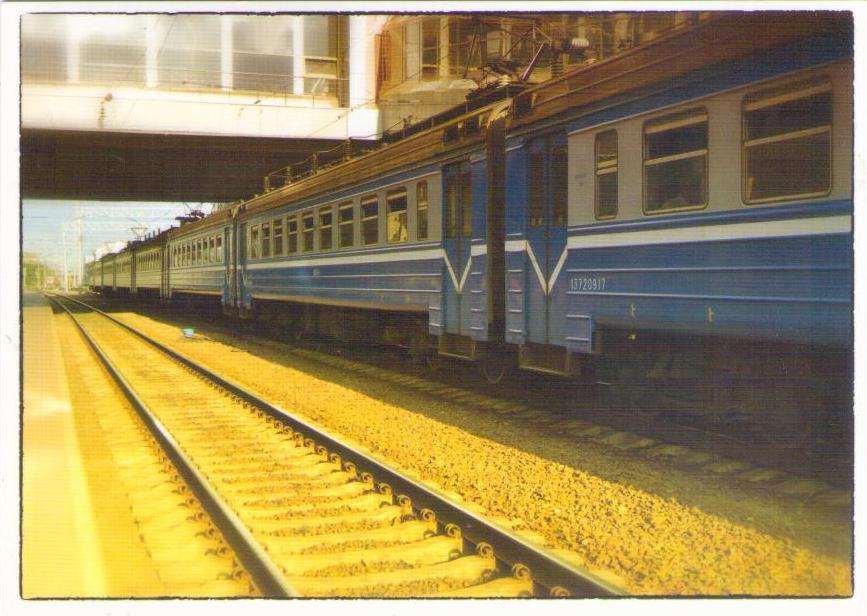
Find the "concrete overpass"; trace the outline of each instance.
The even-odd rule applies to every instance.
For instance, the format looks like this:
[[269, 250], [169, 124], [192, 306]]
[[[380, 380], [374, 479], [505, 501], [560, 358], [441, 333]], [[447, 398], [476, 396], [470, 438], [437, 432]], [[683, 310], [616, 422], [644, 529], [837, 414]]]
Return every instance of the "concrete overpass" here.
[[308, 158], [315, 151], [331, 148], [347, 138], [366, 139], [380, 132], [380, 114], [376, 104], [376, 37], [385, 17], [361, 15], [235, 15], [191, 14], [73, 15], [31, 13], [22, 17], [21, 158], [22, 198], [194, 201], [233, 201], [262, 191], [262, 177], [270, 171]]

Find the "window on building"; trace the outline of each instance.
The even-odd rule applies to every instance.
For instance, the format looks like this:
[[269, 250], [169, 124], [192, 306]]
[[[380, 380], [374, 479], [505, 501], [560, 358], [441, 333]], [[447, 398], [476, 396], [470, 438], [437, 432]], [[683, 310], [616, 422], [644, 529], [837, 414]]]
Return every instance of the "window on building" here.
[[807, 198], [827, 194], [831, 187], [831, 165], [832, 89], [827, 79], [819, 79], [761, 92], [745, 99], [743, 105], [743, 139], [744, 173], [743, 184], [744, 202], [759, 203], [789, 198]]
[[232, 15], [233, 57], [233, 89], [238, 90], [273, 92], [293, 92], [293, 17], [288, 15]]
[[304, 43], [305, 65], [304, 91], [306, 94], [336, 96], [338, 92], [338, 54], [345, 38], [345, 16], [335, 15], [308, 15], [304, 15]]
[[320, 250], [330, 250], [333, 246], [332, 238], [333, 224], [333, 206], [329, 206], [319, 210], [319, 220]]
[[596, 135], [595, 148], [595, 215], [597, 219], [608, 219], [616, 217], [618, 206], [618, 136], [616, 130], [609, 130]]
[[271, 256], [271, 227], [269, 222], [261, 224], [261, 257], [266, 258]]
[[416, 190], [417, 218], [417, 240], [423, 240], [428, 238], [428, 188], [427, 181], [422, 181], [417, 184]]
[[339, 247], [344, 248], [354, 246], [354, 205], [351, 201], [339, 205], [338, 215], [339, 237]]
[[280, 218], [274, 220], [272, 224], [273, 228], [273, 256], [282, 256], [284, 248], [283, 227], [283, 220]]
[[644, 212], [651, 213], [699, 208], [707, 204], [707, 169], [708, 117], [705, 109], [693, 109], [688, 111], [647, 122], [644, 127]]
[[469, 18], [456, 17], [449, 20], [449, 66], [453, 74], [463, 74], [466, 68], [478, 67], [480, 63], [480, 46], [477, 41], [478, 35], [478, 27], [475, 21]]
[[65, 83], [68, 79], [67, 64], [66, 26], [68, 15], [30, 13], [21, 16], [21, 75], [22, 83], [37, 82]]
[[161, 86], [168, 86], [178, 88], [202, 88], [217, 89], [221, 87], [221, 15], [195, 15], [161, 14], [156, 17], [157, 38], [160, 42], [159, 52], [157, 56], [158, 80]]
[[249, 244], [250, 248], [250, 258], [255, 259], [259, 258], [259, 245], [260, 247], [259, 229], [258, 224], [250, 227], [250, 240]]
[[386, 199], [386, 229], [387, 241], [391, 243], [407, 242], [408, 237], [407, 214], [407, 193], [405, 187], [387, 192]]
[[439, 79], [440, 47], [440, 16], [425, 16], [421, 18], [421, 79], [425, 81], [435, 80]]
[[298, 249], [298, 224], [297, 217], [293, 215], [287, 218], [286, 222], [287, 240], [287, 253], [291, 255], [297, 253]]
[[379, 242], [378, 229], [378, 222], [379, 206], [378, 197], [376, 195], [365, 197], [361, 200], [361, 233], [362, 245], [371, 245]]
[[145, 34], [149, 24], [150, 15], [103, 15], [81, 14], [67, 16], [67, 27], [70, 32], [81, 32], [82, 36], [79, 48], [79, 77], [81, 82], [111, 83], [119, 86], [142, 85], [145, 81], [146, 40]]
[[302, 247], [304, 252], [309, 252], [314, 250], [314, 240], [315, 226], [314, 217], [312, 212], [307, 212], [302, 215], [302, 241], [303, 245]]

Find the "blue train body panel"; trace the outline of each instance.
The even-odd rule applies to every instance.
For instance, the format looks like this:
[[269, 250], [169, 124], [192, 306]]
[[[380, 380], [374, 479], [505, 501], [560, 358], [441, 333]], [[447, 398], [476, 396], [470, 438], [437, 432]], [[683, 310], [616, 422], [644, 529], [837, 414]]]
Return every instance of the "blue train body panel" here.
[[589, 350], [581, 339], [590, 319], [591, 327], [670, 330], [702, 334], [760, 338], [788, 342], [843, 345], [851, 343], [852, 331], [851, 297], [852, 289], [850, 203], [833, 202], [806, 206], [772, 207], [711, 217], [655, 219], [650, 229], [623, 224], [571, 230], [567, 262], [551, 293], [555, 307], [550, 325], [552, 343], [582, 352]]
[[398, 250], [354, 251], [343, 254], [304, 256], [267, 260], [247, 265], [243, 281], [244, 292], [249, 298], [274, 299], [426, 313], [434, 295], [439, 295], [442, 264], [439, 249], [434, 243], [415, 247], [402, 247]]
[[184, 293], [220, 296], [224, 294], [226, 271], [225, 266], [217, 264], [186, 266], [172, 268], [170, 276], [171, 293]]

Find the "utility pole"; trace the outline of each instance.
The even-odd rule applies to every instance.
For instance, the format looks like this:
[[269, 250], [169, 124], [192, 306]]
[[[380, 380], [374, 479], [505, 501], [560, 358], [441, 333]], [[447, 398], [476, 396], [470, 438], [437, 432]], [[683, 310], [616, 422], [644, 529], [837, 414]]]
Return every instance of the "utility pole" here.
[[75, 208], [76, 232], [77, 263], [76, 272], [76, 287], [79, 288], [82, 286], [83, 272], [82, 238], [82, 231], [80, 207], [80, 201], [75, 201]]
[[68, 275], [67, 260], [66, 237], [66, 232], [65, 228], [62, 232], [62, 239], [63, 261], [63, 280], [62, 287], [64, 292], [68, 292]]

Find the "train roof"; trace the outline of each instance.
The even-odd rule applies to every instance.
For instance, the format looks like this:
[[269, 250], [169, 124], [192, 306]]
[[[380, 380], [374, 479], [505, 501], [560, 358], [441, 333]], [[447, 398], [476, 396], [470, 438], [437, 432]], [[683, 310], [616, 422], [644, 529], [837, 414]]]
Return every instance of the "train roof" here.
[[701, 67], [729, 62], [815, 34], [846, 32], [851, 37], [852, 17], [850, 12], [764, 12], [759, 13], [739, 12], [716, 13], [610, 58], [580, 67], [532, 87], [514, 89], [492, 103], [483, 97], [481, 106], [459, 105], [406, 129], [407, 136], [394, 142], [381, 144], [377, 149], [321, 169], [296, 181], [255, 196], [232, 208], [220, 211], [174, 230], [173, 236], [217, 224], [239, 212], [264, 211], [408, 168], [412, 165], [458, 155], [481, 145], [488, 122], [498, 117], [507, 117], [509, 131], [514, 134], [552, 122], [566, 113], [629, 91], [648, 87], [663, 80], [675, 79]]
[[198, 220], [181, 224], [179, 227], [173, 227], [167, 231], [167, 239], [173, 239], [176, 237], [181, 237], [189, 233], [201, 230], [220, 223], [232, 217], [232, 208], [224, 208], [208, 215]]

